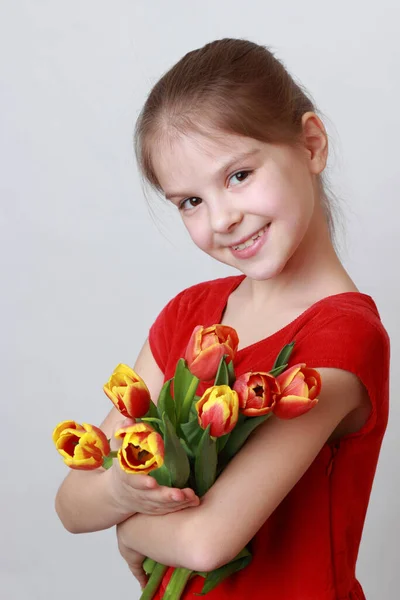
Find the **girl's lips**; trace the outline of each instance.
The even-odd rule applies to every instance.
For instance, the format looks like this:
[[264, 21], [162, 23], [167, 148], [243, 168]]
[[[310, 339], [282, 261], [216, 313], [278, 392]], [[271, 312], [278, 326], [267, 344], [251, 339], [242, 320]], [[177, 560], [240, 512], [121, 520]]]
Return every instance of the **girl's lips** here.
[[241, 250], [236, 250], [231, 247], [230, 249], [233, 255], [237, 258], [242, 259], [246, 259], [252, 257], [257, 254], [265, 242], [268, 236], [270, 224], [268, 224], [265, 229], [262, 235], [256, 239], [254, 243], [250, 246]]

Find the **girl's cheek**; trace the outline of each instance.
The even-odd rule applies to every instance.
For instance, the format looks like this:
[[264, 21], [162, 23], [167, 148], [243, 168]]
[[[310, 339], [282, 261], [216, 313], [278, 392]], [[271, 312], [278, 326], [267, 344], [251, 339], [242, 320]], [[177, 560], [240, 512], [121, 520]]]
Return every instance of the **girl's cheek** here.
[[192, 222], [186, 222], [185, 225], [188, 232], [193, 242], [201, 249], [206, 249], [208, 244], [207, 235], [206, 231], [204, 231], [204, 226], [202, 229], [201, 223], [194, 224], [196, 223]]

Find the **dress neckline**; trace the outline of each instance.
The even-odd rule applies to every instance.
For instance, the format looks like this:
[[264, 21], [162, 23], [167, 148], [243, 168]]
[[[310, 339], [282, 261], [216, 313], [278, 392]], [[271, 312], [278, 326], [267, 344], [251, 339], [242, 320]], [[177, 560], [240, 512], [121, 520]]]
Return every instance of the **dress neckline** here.
[[[317, 307], [321, 305], [341, 297], [357, 297], [366, 300], [372, 310], [379, 315], [377, 307], [375, 302], [371, 296], [362, 292], [348, 291], [326, 296], [315, 302], [306, 309], [294, 319], [278, 330], [270, 335], [249, 345], [238, 349], [236, 355], [248, 351], [281, 335], [292, 327]], [[214, 318], [213, 323], [221, 323], [222, 318], [226, 308], [229, 297], [239, 286], [247, 276], [242, 274], [233, 277], [231, 284], [227, 286], [224, 292], [219, 296], [222, 302], [218, 303]]]

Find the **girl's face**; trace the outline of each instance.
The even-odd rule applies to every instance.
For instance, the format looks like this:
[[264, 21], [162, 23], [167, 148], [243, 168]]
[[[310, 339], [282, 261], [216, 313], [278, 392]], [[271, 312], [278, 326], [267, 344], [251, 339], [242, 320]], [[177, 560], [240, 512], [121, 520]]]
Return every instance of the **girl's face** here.
[[[259, 280], [268, 279], [280, 273], [301, 243], [309, 227], [313, 214], [315, 197], [314, 178], [308, 165], [306, 153], [288, 146], [267, 144], [250, 138], [227, 134], [219, 139], [211, 139], [195, 133], [175, 139], [172, 143], [160, 145], [154, 160], [154, 167], [165, 195], [179, 210], [184, 223], [194, 243], [202, 250], [219, 261], [239, 270], [252, 279]], [[251, 245], [249, 238], [261, 234]]]

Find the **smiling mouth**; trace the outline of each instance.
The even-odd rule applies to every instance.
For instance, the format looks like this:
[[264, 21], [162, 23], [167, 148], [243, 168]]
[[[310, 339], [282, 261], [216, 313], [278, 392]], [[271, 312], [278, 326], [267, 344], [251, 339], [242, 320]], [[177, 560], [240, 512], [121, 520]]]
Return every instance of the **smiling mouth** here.
[[231, 246], [232, 249], [237, 250], [242, 250], [253, 245], [256, 240], [264, 233], [269, 226], [269, 224], [268, 224], [250, 237], [249, 239], [244, 242], [240, 244], [235, 246]]

